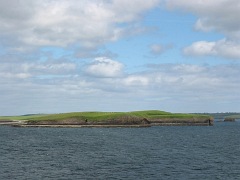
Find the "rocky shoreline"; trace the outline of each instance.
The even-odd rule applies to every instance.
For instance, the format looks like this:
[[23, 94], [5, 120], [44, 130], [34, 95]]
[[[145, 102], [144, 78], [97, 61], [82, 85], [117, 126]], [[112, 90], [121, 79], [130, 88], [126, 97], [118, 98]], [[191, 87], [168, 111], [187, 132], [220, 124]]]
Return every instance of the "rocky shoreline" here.
[[120, 128], [124, 127], [135, 128], [149, 127], [156, 126], [212, 126], [214, 120], [211, 118], [200, 118], [182, 119], [174, 118], [160, 119], [156, 119], [148, 120], [144, 118], [142, 119], [137, 118], [139, 119], [133, 119], [115, 120], [99, 121], [93, 122], [95, 121], [88, 122], [86, 119], [85, 121], [74, 119], [67, 119], [55, 121], [51, 120], [47, 121], [46, 120], [42, 121], [0, 121], [0, 125], [9, 125], [15, 127], [39, 127], [68, 128], [91, 128], [95, 127], [97, 128], [99, 127], [104, 128], [102, 127], [111, 128]]
[[8, 120], [0, 120], [0, 125], [19, 125], [23, 123], [22, 121]]
[[41, 128], [45, 127], [44, 128], [48, 127], [55, 128], [121, 128], [125, 127], [132, 128], [136, 128], [151, 127], [150, 125], [37, 125], [21, 124], [16, 124], [11, 126], [16, 127], [37, 127]]

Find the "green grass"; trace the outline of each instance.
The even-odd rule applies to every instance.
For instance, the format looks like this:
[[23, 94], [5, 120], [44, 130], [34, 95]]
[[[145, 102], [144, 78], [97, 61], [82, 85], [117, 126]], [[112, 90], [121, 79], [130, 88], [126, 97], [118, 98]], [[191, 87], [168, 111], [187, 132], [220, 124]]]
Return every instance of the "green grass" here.
[[87, 119], [89, 121], [97, 121], [110, 120], [114, 120], [120, 117], [128, 116], [129, 117], [139, 117], [149, 119], [149, 120], [154, 119], [176, 118], [183, 119], [197, 117], [195, 118], [202, 117], [210, 117], [205, 115], [189, 114], [179, 114], [171, 113], [163, 111], [155, 110], [146, 110], [148, 111], [143, 111], [123, 112], [82, 112], [62, 113], [58, 114], [42, 115], [37, 115], [17, 116], [8, 116], [0, 117], [0, 120], [25, 120], [34, 121], [55, 120], [62, 120], [74, 118], [74, 119], [83, 120]]

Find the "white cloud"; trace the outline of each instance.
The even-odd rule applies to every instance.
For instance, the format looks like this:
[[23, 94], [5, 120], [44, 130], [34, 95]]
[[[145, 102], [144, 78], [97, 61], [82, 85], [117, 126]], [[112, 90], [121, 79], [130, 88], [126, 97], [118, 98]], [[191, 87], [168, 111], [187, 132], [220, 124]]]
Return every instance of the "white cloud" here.
[[184, 50], [184, 54], [188, 55], [201, 56], [208, 56], [206, 55], [214, 56], [218, 56], [230, 59], [240, 59], [240, 53], [239, 48], [240, 50], [240, 44], [232, 41], [223, 40], [219, 40], [221, 41], [213, 42], [201, 41], [193, 43], [191, 46], [185, 48]]
[[67, 62], [47, 62], [43, 63], [31, 63], [23, 64], [23, 68], [26, 72], [27, 71], [37, 74], [64, 74], [71, 73], [75, 72], [76, 68], [76, 64], [75, 63]]
[[15, 79], [25, 79], [31, 77], [31, 74], [27, 73], [14, 73], [6, 72], [2, 73], [1, 71], [0, 76], [0, 78]]
[[219, 31], [233, 37], [232, 35], [237, 35], [239, 38], [240, 32], [240, 23], [238, 20], [239, 13], [240, 9], [240, 2], [237, 0], [198, 0], [199, 1], [184, 0], [180, 1], [176, 0], [168, 0], [167, 3], [170, 8], [176, 8], [181, 9], [185, 11], [190, 12], [198, 16], [199, 16], [199, 18], [196, 24], [196, 28], [200, 30], [206, 31], [213, 30]]
[[16, 0], [10, 0], [6, 2], [0, 1], [0, 35], [6, 39], [5, 44], [11, 47], [22, 47], [23, 45], [32, 46], [42, 46], [47, 45], [52, 46], [66, 46], [76, 43], [83, 47], [95, 47], [109, 41], [113, 41], [119, 39], [121, 36], [126, 35], [125, 30], [130, 30], [134, 32], [134, 26], [131, 26], [132, 29], [126, 24], [120, 27], [119, 24], [132, 22], [138, 20], [144, 12], [154, 7], [158, 4], [159, 0], [151, 0], [147, 1], [143, 0], [134, 0], [130, 1], [122, 0], [115, 0], [109, 1], [101, 0], [97, 1], [93, 0], [85, 0], [81, 1], [75, 0], [71, 0], [67, 1], [63, 0], [54, 1], [50, 0], [27, 0], [23, 2]]
[[222, 40], [217, 42], [216, 41], [216, 46], [215, 46], [217, 53], [218, 54], [223, 57], [236, 59], [240, 59], [240, 43], [232, 41]]
[[150, 47], [150, 52], [154, 55], [158, 55], [162, 54], [165, 50], [165, 47], [159, 44], [152, 44]]
[[194, 73], [192, 74], [200, 73], [204, 73], [202, 72], [206, 71], [206, 67], [197, 65], [181, 64], [180, 64], [173, 66], [173, 68], [172, 69], [177, 72], [188, 73]]
[[125, 85], [130, 86], [146, 86], [148, 85], [150, 80], [149, 78], [144, 76], [145, 75], [131, 75], [127, 77], [126, 77], [123, 81]]
[[216, 44], [215, 42], [199, 41], [200, 42], [196, 42], [191, 45], [192, 46], [187, 47], [184, 49], [184, 53], [187, 55], [195, 55], [199, 56], [206, 55], [215, 55], [216, 53], [215, 49], [214, 48]]
[[36, 78], [40, 76], [50, 77], [52, 75], [60, 76], [65, 75], [69, 75], [67, 74], [74, 75], [75, 72], [76, 74], [76, 68], [77, 68], [76, 64], [69, 62], [47, 62], [49, 61], [43, 62], [28, 62], [22, 61], [24, 62], [2, 62], [0, 68], [0, 78], [4, 78], [1, 80], [6, 81], [6, 79], [9, 79], [15, 80], [20, 79], [27, 79], [32, 77]]
[[209, 31], [218, 32], [224, 35], [225, 39], [214, 42], [201, 41], [194, 43], [189, 47], [184, 50], [185, 54], [198, 55], [213, 55], [220, 56], [226, 58], [231, 58], [240, 59], [240, 53], [236, 51], [240, 46], [240, 23], [239, 19], [240, 5], [240, 0], [198, 0], [200, 1], [184, 0], [180, 1], [176, 0], [168, 0], [167, 3], [168, 7], [172, 9], [179, 9], [188, 12], [192, 13], [198, 17], [198, 20], [196, 21], [195, 28], [200, 31], [209, 32]]
[[163, 45], [158, 43], [153, 43], [155, 44], [151, 44], [149, 47], [150, 49], [150, 53], [155, 56], [158, 56], [162, 54], [166, 51], [172, 48], [173, 46], [170, 44]]
[[98, 77], [118, 77], [122, 75], [123, 73], [123, 69], [124, 65], [121, 63], [117, 61], [112, 60], [105, 57], [98, 57], [100, 58], [96, 58], [92, 64], [88, 65], [87, 69], [86, 67], [86, 72], [91, 75]]

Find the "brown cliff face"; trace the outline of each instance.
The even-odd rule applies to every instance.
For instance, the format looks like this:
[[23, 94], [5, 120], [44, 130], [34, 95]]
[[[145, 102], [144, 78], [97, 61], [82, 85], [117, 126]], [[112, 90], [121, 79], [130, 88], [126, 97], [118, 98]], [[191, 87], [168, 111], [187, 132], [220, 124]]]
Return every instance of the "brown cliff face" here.
[[209, 118], [189, 118], [185, 119], [177, 118], [173, 118], [153, 119], [149, 120], [145, 118], [138, 117], [132, 116], [121, 116], [115, 119], [111, 119], [99, 121], [90, 121], [86, 119], [84, 120], [80, 120], [76, 118], [65, 119], [61, 120], [51, 120], [33, 121], [29, 121], [28, 120], [27, 125], [127, 125], [154, 125], [204, 125], [213, 125], [213, 119]]
[[86, 119], [82, 120], [84, 119], [71, 118], [60, 120], [51, 120], [33, 121], [28, 121], [27, 124], [30, 125], [137, 125], [150, 124], [150, 123], [146, 118], [142, 118], [133, 116], [121, 116], [114, 119], [110, 119], [98, 121], [90, 121]]
[[195, 118], [172, 118], [156, 119], [150, 120], [150, 123], [153, 124], [162, 124], [166, 123], [179, 124], [183, 124], [181, 125], [187, 124], [185, 125], [190, 124], [188, 125], [192, 124], [201, 125], [199, 124], [209, 125], [213, 125], [214, 120], [212, 119], [214, 118], [209, 118], [201, 117], [197, 118], [193, 117]]
[[86, 124], [86, 121], [84, 120], [79, 120], [76, 118], [69, 118], [71, 119], [55, 120], [50, 120], [34, 121], [28, 121], [27, 124], [30, 125], [82, 125]]

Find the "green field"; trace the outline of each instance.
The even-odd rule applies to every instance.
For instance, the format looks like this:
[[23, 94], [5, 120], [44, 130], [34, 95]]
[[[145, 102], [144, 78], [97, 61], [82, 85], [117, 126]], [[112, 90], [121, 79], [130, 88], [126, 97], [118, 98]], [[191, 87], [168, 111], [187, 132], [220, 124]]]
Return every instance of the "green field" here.
[[2, 116], [1, 115], [0, 120], [18, 120], [37, 121], [52, 120], [54, 121], [71, 119], [84, 120], [93, 121], [114, 120], [122, 117], [137, 118], [145, 118], [149, 120], [154, 119], [172, 119], [170, 118], [186, 119], [193, 118], [210, 117], [206, 115], [191, 114], [173, 113], [172, 113], [156, 110], [146, 110], [148, 111], [143, 111], [123, 112], [77, 112], [67, 113], [51, 114], [45, 115], [47, 114], [35, 115], [14, 116]]

